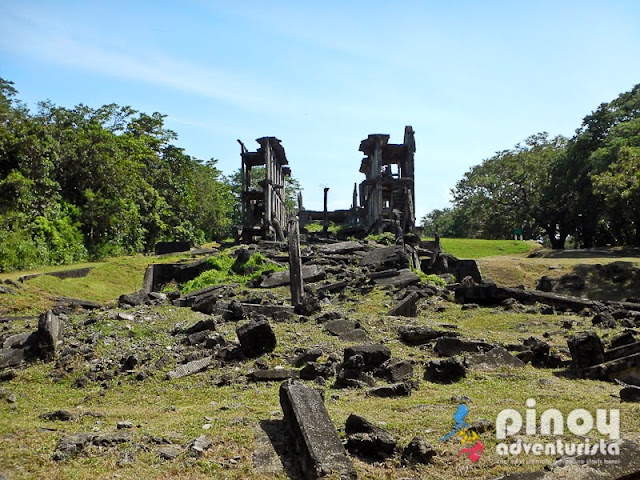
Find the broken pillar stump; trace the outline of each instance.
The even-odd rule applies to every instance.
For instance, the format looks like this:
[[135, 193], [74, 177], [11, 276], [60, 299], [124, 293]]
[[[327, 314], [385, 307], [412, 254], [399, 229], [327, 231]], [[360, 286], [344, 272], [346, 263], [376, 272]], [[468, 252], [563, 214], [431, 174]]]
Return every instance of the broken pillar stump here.
[[284, 420], [293, 438], [302, 471], [306, 479], [314, 480], [332, 474], [336, 474], [345, 479], [356, 479], [357, 475], [350, 459], [349, 459], [326, 409], [320, 391], [299, 383], [285, 382], [280, 385], [280, 401], [284, 415]]
[[304, 296], [303, 283], [302, 266], [300, 250], [300, 245], [298, 221], [297, 218], [290, 221], [288, 227], [289, 256], [290, 272], [290, 286], [292, 302], [294, 306], [301, 304]]
[[38, 349], [43, 360], [48, 361], [52, 361], [55, 357], [56, 353], [63, 342], [63, 327], [64, 323], [50, 310], [39, 317], [38, 328]]

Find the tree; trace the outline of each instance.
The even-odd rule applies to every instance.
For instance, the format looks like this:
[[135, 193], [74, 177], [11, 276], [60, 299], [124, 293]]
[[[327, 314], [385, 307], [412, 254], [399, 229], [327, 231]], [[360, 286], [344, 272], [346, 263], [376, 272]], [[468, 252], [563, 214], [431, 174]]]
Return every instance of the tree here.
[[517, 144], [513, 149], [500, 152], [468, 171], [452, 191], [456, 215], [464, 221], [467, 236], [484, 238], [510, 238], [515, 227], [523, 229], [525, 237], [536, 238], [543, 232], [547, 233], [555, 247], [562, 247], [566, 236], [554, 215], [552, 205], [557, 205], [560, 201], [548, 187], [552, 173], [553, 165], [564, 152], [566, 139], [562, 137], [549, 138], [546, 132], [527, 137], [523, 144]]
[[608, 205], [606, 198], [595, 191], [593, 180], [608, 170], [616, 156], [603, 153], [595, 153], [602, 147], [610, 151], [615, 143], [613, 139], [623, 132], [623, 127], [616, 127], [640, 117], [640, 83], [629, 91], [621, 94], [613, 101], [601, 104], [595, 111], [585, 117], [581, 126], [568, 144], [567, 153], [558, 164], [554, 182], [565, 190], [565, 203], [575, 224], [575, 232], [581, 245], [588, 248], [597, 245], [625, 242], [625, 235], [620, 236], [619, 219], [608, 217], [618, 212], [611, 209], [611, 198]]

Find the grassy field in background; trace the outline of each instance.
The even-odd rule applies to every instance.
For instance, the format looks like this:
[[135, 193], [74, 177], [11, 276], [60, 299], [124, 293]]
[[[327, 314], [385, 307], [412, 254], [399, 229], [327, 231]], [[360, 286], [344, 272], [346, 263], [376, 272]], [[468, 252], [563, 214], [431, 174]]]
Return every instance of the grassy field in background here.
[[537, 242], [531, 241], [497, 240], [472, 239], [452, 238], [441, 238], [441, 246], [444, 251], [460, 259], [475, 259], [492, 256], [519, 255], [524, 255], [541, 247]]

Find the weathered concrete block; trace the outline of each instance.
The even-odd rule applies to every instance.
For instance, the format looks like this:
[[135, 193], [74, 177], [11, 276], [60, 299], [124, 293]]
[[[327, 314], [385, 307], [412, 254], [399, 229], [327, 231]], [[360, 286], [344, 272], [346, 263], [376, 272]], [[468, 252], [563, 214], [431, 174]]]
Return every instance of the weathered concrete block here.
[[274, 333], [268, 321], [264, 319], [254, 320], [237, 327], [236, 332], [243, 353], [248, 357], [255, 357], [273, 351], [277, 345], [277, 341]]
[[466, 376], [466, 367], [463, 361], [457, 357], [451, 357], [441, 360], [434, 360], [429, 362], [426, 367], [424, 376], [425, 380], [437, 383], [453, 383]]
[[575, 369], [579, 371], [586, 368], [605, 362], [604, 348], [601, 340], [595, 332], [585, 332], [580, 334], [570, 337], [567, 342], [572, 358]]
[[437, 340], [433, 350], [440, 355], [449, 357], [460, 354], [464, 352], [477, 353], [482, 353], [487, 352], [496, 346], [482, 341], [466, 340], [453, 337], [442, 337]]
[[[279, 286], [288, 285], [290, 282], [290, 270], [278, 272], [273, 273], [262, 281], [260, 285], [261, 288], [271, 288]], [[324, 279], [326, 275], [325, 271], [317, 265], [306, 265], [302, 267], [302, 278], [304, 282], [313, 282]]]
[[399, 302], [399, 303], [389, 310], [388, 315], [397, 316], [402, 316], [413, 317], [417, 316], [417, 305], [420, 295], [416, 292], [412, 292]]
[[450, 337], [459, 336], [457, 332], [438, 330], [429, 326], [419, 325], [406, 325], [398, 328], [398, 332], [401, 339], [404, 343], [411, 345], [420, 345], [442, 337]]
[[176, 368], [175, 370], [168, 372], [167, 376], [171, 379], [181, 378], [182, 377], [197, 373], [207, 368], [210, 364], [212, 360], [212, 356], [209, 356], [204, 358], [187, 363]]
[[364, 418], [355, 414], [351, 414], [347, 419], [345, 425], [345, 433], [348, 435], [346, 448], [351, 453], [366, 458], [375, 458], [384, 459], [392, 456], [395, 452], [397, 445], [397, 441], [394, 436], [385, 430], [373, 424]]
[[0, 349], [0, 369], [17, 366], [25, 360], [25, 350], [21, 348], [12, 348], [6, 349], [2, 348], [4, 349]]
[[380, 344], [374, 344], [372, 345], [360, 345], [348, 347], [344, 349], [344, 356], [345, 362], [350, 358], [356, 355], [361, 355], [364, 363], [363, 370], [368, 371], [373, 370], [381, 365], [391, 357], [391, 352], [389, 348]]
[[38, 326], [38, 349], [41, 357], [46, 361], [50, 361], [54, 359], [59, 347], [63, 344], [63, 329], [64, 323], [55, 315], [50, 311], [48, 311], [40, 316]]
[[357, 479], [354, 467], [347, 455], [334, 426], [330, 419], [319, 391], [301, 384], [285, 382], [280, 386], [280, 401], [284, 414], [284, 419], [293, 437], [303, 473], [306, 479], [314, 480], [332, 474], [336, 474], [345, 479]]
[[276, 369], [256, 370], [248, 374], [248, 379], [255, 381], [281, 381], [300, 377], [300, 371], [293, 369], [283, 369]]

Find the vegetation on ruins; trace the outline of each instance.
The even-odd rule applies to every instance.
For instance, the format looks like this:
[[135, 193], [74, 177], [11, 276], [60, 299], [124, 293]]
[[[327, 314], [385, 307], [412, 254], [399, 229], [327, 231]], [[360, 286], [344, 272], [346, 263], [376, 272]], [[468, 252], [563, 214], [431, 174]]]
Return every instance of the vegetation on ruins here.
[[469, 170], [452, 190], [454, 207], [434, 210], [422, 218], [426, 234], [438, 233], [442, 236], [495, 239], [512, 238], [514, 229], [521, 229], [525, 238], [535, 239], [545, 236], [553, 248], [563, 248], [569, 238], [575, 247], [589, 247], [605, 245], [640, 245], [640, 239], [640, 95], [640, 85], [636, 85], [633, 89], [620, 95], [613, 101], [601, 104], [595, 111], [585, 117], [581, 126], [572, 138], [550, 137], [546, 132], [533, 135], [511, 149], [502, 151]]

